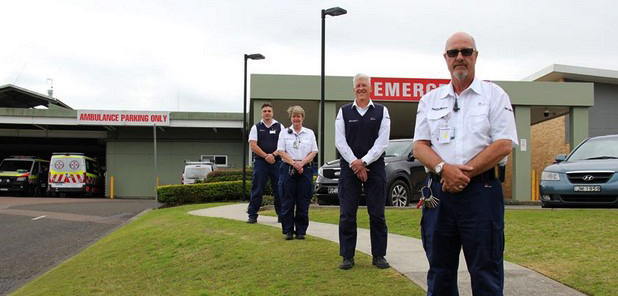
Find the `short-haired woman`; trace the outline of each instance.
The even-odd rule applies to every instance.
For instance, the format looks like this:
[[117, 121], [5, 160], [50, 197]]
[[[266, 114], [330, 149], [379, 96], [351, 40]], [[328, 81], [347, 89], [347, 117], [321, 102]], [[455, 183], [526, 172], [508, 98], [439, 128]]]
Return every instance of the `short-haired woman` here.
[[312, 186], [313, 176], [313, 171], [312, 161], [318, 151], [316, 139], [313, 131], [302, 126], [306, 114], [301, 106], [292, 106], [287, 110], [292, 124], [290, 127], [280, 132], [278, 141], [277, 150], [283, 161], [280, 179], [283, 185], [282, 208], [281, 214], [282, 226], [282, 230], [286, 240], [292, 240], [295, 233], [297, 239], [304, 239], [309, 221], [308, 212], [313, 190]]

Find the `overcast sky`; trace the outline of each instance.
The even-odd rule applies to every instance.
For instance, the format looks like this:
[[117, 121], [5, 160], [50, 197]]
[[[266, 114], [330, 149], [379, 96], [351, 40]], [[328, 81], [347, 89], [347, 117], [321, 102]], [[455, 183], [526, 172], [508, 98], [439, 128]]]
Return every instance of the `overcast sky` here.
[[326, 18], [326, 75], [349, 76], [362, 72], [376, 77], [449, 78], [442, 55], [445, 41], [455, 31], [466, 31], [475, 37], [479, 51], [477, 77], [493, 80], [520, 80], [552, 64], [558, 64], [618, 70], [618, 10], [613, 0], [572, 1], [568, 0], [413, 1], [409, 0], [394, 1], [244, 0], [180, 0], [28, 1], [7, 1], [2, 2], [3, 15], [0, 21], [3, 40], [0, 46], [0, 85], [13, 84], [43, 94], [47, 93], [48, 79], [53, 79], [54, 96], [75, 109], [194, 111], [205, 112], [242, 112], [243, 53], [263, 53], [267, 60], [249, 61], [249, 73], [320, 75], [320, 9], [339, 6], [347, 10], [347, 15]]

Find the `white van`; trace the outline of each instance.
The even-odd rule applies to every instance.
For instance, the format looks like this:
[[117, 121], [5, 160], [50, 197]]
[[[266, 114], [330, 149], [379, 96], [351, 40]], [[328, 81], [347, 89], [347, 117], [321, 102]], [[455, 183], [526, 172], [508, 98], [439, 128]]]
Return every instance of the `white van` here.
[[216, 165], [210, 162], [185, 162], [184, 170], [182, 175], [181, 184], [192, 184], [199, 180], [201, 181], [205, 181], [207, 177], [208, 173], [216, 169]]

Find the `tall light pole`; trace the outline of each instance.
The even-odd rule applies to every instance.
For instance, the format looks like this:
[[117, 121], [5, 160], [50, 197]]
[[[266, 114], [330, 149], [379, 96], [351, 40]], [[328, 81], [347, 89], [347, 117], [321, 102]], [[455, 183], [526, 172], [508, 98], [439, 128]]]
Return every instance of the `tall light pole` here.
[[246, 177], [247, 155], [247, 59], [257, 60], [266, 59], [262, 54], [257, 53], [255, 54], [244, 54], [244, 88], [243, 95], [244, 93], [243, 106], [243, 137], [242, 141], [243, 145], [243, 163], [242, 167], [243, 171], [242, 194], [242, 201], [246, 201]]
[[346, 10], [339, 7], [331, 7], [333, 8], [325, 9], [321, 10], [321, 17], [322, 21], [321, 26], [321, 89], [320, 112], [320, 140], [319, 157], [319, 161], [318, 165], [321, 166], [325, 163], [324, 158], [325, 153], [324, 148], [324, 136], [325, 114], [325, 20], [327, 15], [333, 16], [337, 16], [346, 14], [348, 12]]

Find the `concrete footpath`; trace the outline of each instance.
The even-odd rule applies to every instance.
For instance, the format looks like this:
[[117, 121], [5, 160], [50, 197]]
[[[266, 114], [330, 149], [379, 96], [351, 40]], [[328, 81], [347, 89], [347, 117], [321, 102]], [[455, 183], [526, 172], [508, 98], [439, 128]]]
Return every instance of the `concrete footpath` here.
[[[388, 246], [386, 258], [391, 266], [406, 276], [423, 289], [427, 289], [426, 279], [428, 268], [428, 263], [423, 249], [421, 240], [394, 234], [388, 234]], [[504, 295], [520, 295], [524, 296], [537, 295], [586, 295], [531, 270], [515, 264], [505, 261], [505, 284]], [[193, 211], [188, 213], [193, 215], [224, 218], [242, 221], [247, 221], [247, 204], [230, 205]], [[338, 243], [338, 225], [310, 221], [307, 235], [321, 238]], [[459, 280], [459, 289], [460, 295], [472, 295], [470, 287], [470, 280], [462, 252], [460, 259]], [[357, 251], [371, 255], [369, 230], [358, 228]], [[281, 228], [275, 217], [265, 216], [259, 216], [257, 223]], [[340, 262], [332, 262], [332, 268], [337, 268]], [[358, 211], [364, 210], [361, 206]]]

